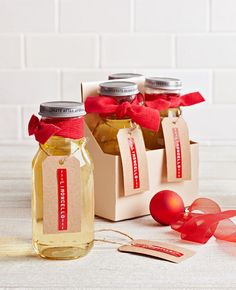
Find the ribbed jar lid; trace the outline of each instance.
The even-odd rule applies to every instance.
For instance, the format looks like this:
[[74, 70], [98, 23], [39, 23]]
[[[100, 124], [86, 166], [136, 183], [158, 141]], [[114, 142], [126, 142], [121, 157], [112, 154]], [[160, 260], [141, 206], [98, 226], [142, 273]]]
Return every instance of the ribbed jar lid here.
[[100, 88], [100, 93], [101, 95], [110, 96], [128, 96], [137, 94], [139, 91], [138, 92], [138, 87], [136, 83], [123, 81], [114, 81], [110, 82], [106, 82], [99, 84]]
[[143, 76], [142, 74], [134, 73], [113, 73], [115, 74], [110, 74], [108, 77], [109, 80], [122, 79], [126, 79], [135, 77], [139, 77]]
[[80, 102], [60, 101], [53, 101], [51, 102], [47, 102], [40, 104], [40, 110], [39, 115], [43, 116], [41, 117], [60, 118], [79, 117], [84, 115], [86, 114], [84, 106], [84, 104]]
[[166, 89], [173, 90], [180, 89], [182, 88], [182, 84], [181, 80], [174, 78], [156, 77], [147, 77], [145, 80], [145, 86], [150, 88], [157, 89]]

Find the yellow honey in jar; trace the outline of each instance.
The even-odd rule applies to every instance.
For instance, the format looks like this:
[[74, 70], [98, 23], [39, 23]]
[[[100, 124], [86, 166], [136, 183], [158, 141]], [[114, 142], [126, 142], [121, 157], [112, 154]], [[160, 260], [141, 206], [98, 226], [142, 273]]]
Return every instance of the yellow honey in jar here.
[[[135, 126], [133, 120], [127, 117], [120, 119], [115, 115], [107, 117], [101, 117], [97, 125], [92, 132], [99, 145], [103, 151], [103, 152], [114, 155], [119, 155], [119, 148], [118, 144], [117, 135], [120, 129], [127, 128], [132, 128]], [[131, 102], [135, 99], [138, 92], [137, 84], [131, 82], [121, 81], [114, 81], [110, 82], [105, 82], [100, 84], [100, 95], [104, 97], [105, 96], [109, 98], [114, 98], [118, 104], [125, 102]]]
[[[39, 144], [39, 148], [33, 160], [32, 165], [33, 172], [32, 207], [33, 245], [36, 252], [43, 258], [56, 259], [75, 259], [86, 255], [93, 246], [94, 232], [94, 192], [93, 169], [93, 164], [89, 154], [86, 148], [86, 140], [82, 134], [83, 116], [85, 114], [83, 104], [75, 102], [50, 102], [41, 104], [39, 113], [42, 117], [41, 124], [45, 125], [52, 124], [58, 127], [58, 124], [70, 122], [69, 128], [75, 123], [76, 125], [72, 133], [69, 131], [64, 135], [63, 131], [66, 127], [51, 137], [43, 144]], [[68, 222], [77, 223], [76, 216], [80, 215], [80, 229], [77, 231], [63, 230], [59, 230], [57, 226], [57, 215], [55, 221], [45, 220], [44, 211], [59, 207], [57, 198], [53, 199], [51, 204], [45, 204], [45, 200], [48, 192], [44, 191], [43, 164], [48, 158], [57, 156], [63, 162], [57, 165], [66, 168], [67, 162], [70, 158], [75, 158], [79, 165], [78, 171], [79, 175], [74, 175], [73, 168], [67, 171], [67, 182], [72, 184], [76, 181], [79, 185], [79, 199], [73, 199], [73, 195], [77, 196], [78, 192], [73, 192], [73, 190], [68, 190], [67, 197]], [[45, 232], [46, 227], [45, 223], [51, 223], [56, 224], [56, 232]], [[37, 129], [40, 133], [40, 124]], [[46, 170], [50, 173], [50, 168]]]

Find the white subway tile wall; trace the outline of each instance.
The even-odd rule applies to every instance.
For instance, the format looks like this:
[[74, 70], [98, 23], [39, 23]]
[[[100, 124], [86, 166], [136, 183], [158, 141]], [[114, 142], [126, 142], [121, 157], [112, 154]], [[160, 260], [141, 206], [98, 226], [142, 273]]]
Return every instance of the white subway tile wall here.
[[131, 0], [101, 0], [97, 1], [93, 0], [80, 1], [76, 0], [61, 0], [59, 6], [60, 4], [60, 22], [59, 26], [62, 33], [105, 33], [130, 32], [131, 26], [132, 24], [130, 19], [131, 11]]
[[171, 0], [136, 0], [135, 11], [135, 29], [137, 32], [156, 33], [160, 32], [164, 32], [174, 33], [172, 32], [183, 33], [188, 32], [190, 33], [201, 32], [205, 33], [207, 28], [208, 22], [208, 1], [204, 0], [179, 0], [175, 1]]
[[108, 74], [116, 72], [138, 72], [147, 75], [167, 76], [181, 78], [184, 84], [183, 93], [198, 90], [205, 96], [207, 103], [184, 109], [184, 115], [188, 122], [192, 138], [207, 144], [236, 144], [236, 120], [234, 116], [236, 108], [236, 0], [230, 0], [90, 0], [0, 0], [0, 144], [32, 142], [27, 135], [27, 123], [31, 113], [36, 113], [40, 102], [48, 100], [80, 100], [80, 81], [105, 80]]
[[55, 32], [55, 1], [53, 0], [4, 0], [0, 0], [0, 32], [3, 33], [44, 33]]
[[21, 59], [23, 51], [22, 50], [22, 40], [20, 36], [18, 35], [14, 36], [8, 35], [0, 35], [0, 69], [4, 69], [11, 68], [11, 69], [18, 68], [20, 69], [22, 64], [22, 59]]

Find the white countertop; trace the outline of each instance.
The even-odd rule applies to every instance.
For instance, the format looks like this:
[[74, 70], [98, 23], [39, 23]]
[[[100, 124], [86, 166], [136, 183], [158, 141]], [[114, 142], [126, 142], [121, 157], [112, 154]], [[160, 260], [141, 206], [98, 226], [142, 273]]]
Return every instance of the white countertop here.
[[[44, 289], [102, 288], [125, 288], [129, 289], [136, 288], [160, 288], [204, 288], [236, 288], [236, 244], [217, 241], [213, 237], [205, 246], [181, 241], [178, 234], [166, 227], [159, 227], [150, 216], [115, 223], [99, 219], [95, 220], [95, 229], [108, 228], [118, 229], [129, 234], [134, 238], [141, 238], [172, 243], [190, 248], [196, 251], [196, 255], [179, 264], [175, 264], [161, 260], [117, 252], [117, 245], [97, 242], [91, 252], [86, 256], [78, 260], [66, 261], [54, 261], [41, 259], [31, 253], [30, 181], [30, 148], [22, 148], [16, 152], [14, 147], [2, 149], [0, 155], [0, 275], [0, 288]], [[200, 167], [207, 173], [212, 163], [212, 170], [215, 175], [201, 180], [201, 196], [206, 196], [215, 200], [224, 208], [236, 208], [236, 189], [234, 193], [234, 177], [235, 171], [230, 173], [230, 178], [219, 179], [216, 167], [221, 171], [223, 177], [226, 170], [232, 170], [236, 168], [236, 151], [233, 147], [224, 149], [201, 148], [201, 162], [206, 164]], [[96, 236], [100, 238], [106, 238], [126, 243], [127, 239], [116, 234], [104, 232]], [[11, 257], [5, 256], [16, 250], [16, 243], [29, 250], [29, 255], [25, 256], [17, 252]], [[216, 154], [220, 149], [222, 154]]]

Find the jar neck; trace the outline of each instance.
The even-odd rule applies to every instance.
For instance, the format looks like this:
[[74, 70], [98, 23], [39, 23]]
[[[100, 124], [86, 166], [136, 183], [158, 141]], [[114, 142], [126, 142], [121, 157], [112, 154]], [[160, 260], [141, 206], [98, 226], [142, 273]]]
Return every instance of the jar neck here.
[[181, 93], [181, 90], [179, 89], [170, 89], [172, 90], [168, 89], [152, 88], [146, 86], [145, 89], [145, 95], [153, 95], [165, 98], [172, 97], [179, 97]]
[[[41, 134], [48, 136], [48, 140], [46, 140], [46, 143], [49, 144], [55, 143], [54, 139], [59, 143], [65, 143], [69, 142], [65, 140], [78, 140], [84, 137], [84, 119], [82, 115], [82, 117], [64, 118], [53, 118], [43, 117], [40, 122], [41, 122], [41, 126], [42, 130]], [[62, 139], [58, 139], [59, 136]]]
[[[180, 95], [180, 90], [157, 90], [151, 89], [145, 91], [145, 96], [144, 94], [145, 101], [159, 101], [157, 100], [163, 101], [167, 101], [170, 105], [169, 109], [173, 109], [174, 111], [174, 113], [178, 113], [179, 116], [181, 114], [177, 112], [178, 111], [180, 111], [180, 107], [176, 107], [176, 102], [178, 97], [179, 99]], [[165, 117], [168, 116], [168, 110], [164, 110], [166, 111], [162, 113]], [[178, 110], [176, 111], [174, 110]]]
[[161, 110], [160, 112], [160, 116], [164, 118], [165, 117], [169, 117], [169, 115], [174, 116], [172, 117], [177, 117], [181, 116], [182, 113], [180, 107], [176, 107], [178, 108], [170, 108], [166, 110]]
[[130, 103], [137, 97], [136, 93], [135, 95], [119, 96], [113, 96], [101, 95], [99, 96], [111, 98], [117, 101], [118, 104], [120, 104], [124, 102], [130, 102]]
[[134, 124], [132, 120], [133, 119], [127, 118], [119, 119], [108, 117], [103, 119], [106, 124], [107, 125], [114, 128], [119, 129], [126, 128], [130, 128], [134, 126]]
[[42, 116], [41, 119], [44, 122], [50, 124], [62, 123], [62, 122], [64, 123], [76, 121], [81, 120], [83, 120], [84, 116], [70, 117], [65, 118], [63, 117], [64, 118], [54, 117], [46, 117]]

